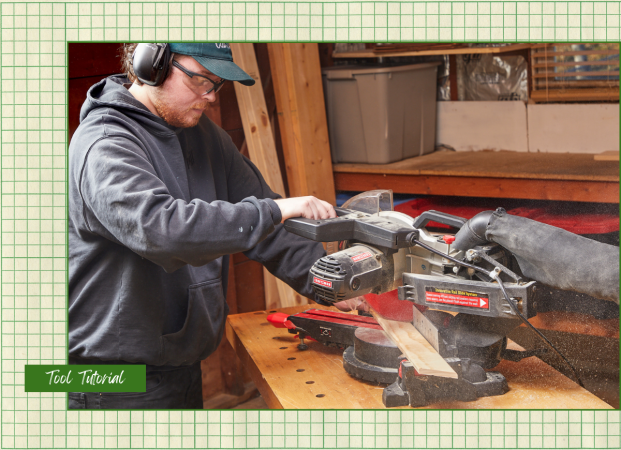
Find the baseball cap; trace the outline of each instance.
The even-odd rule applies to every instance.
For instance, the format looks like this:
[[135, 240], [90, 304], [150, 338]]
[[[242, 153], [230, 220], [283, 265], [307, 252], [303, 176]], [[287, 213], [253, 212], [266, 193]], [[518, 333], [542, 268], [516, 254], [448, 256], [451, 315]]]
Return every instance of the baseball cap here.
[[246, 86], [251, 86], [255, 84], [255, 80], [238, 66], [233, 61], [232, 52], [228, 43], [170, 43], [169, 46], [171, 52], [192, 57], [205, 68], [217, 76], [226, 80], [237, 81]]

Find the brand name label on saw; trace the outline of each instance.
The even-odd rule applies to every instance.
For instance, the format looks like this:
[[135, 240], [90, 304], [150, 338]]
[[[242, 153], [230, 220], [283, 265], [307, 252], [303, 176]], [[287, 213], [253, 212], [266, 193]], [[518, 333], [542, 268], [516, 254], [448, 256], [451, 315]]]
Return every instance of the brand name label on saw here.
[[370, 252], [365, 252], [352, 256], [351, 258], [354, 262], [358, 262], [365, 259], [369, 258], [373, 256]]
[[426, 302], [431, 303], [439, 303], [484, 309], [489, 310], [489, 299], [487, 294], [483, 294], [452, 289], [447, 289], [430, 287], [426, 287]]
[[313, 277], [313, 283], [323, 286], [327, 287], [332, 288], [332, 282], [318, 278], [319, 277]]

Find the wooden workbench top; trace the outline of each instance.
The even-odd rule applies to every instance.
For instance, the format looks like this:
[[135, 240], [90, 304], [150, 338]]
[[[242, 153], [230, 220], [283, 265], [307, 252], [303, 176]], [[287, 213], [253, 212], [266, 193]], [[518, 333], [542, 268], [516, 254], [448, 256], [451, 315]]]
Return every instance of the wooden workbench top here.
[[[316, 342], [308, 341], [309, 350], [301, 351], [296, 348], [299, 340], [285, 329], [273, 327], [266, 319], [268, 314], [276, 311], [264, 311], [228, 316], [226, 330], [227, 338], [250, 373], [268, 406], [275, 409], [384, 409], [381, 397], [384, 386], [358, 380], [347, 374], [342, 367], [342, 351], [334, 348], [328, 348]], [[444, 402], [431, 405], [427, 408], [458, 409], [494, 408], [499, 409], [612, 409], [609, 405], [575, 383], [536, 357], [531, 357], [518, 362], [502, 361], [494, 370], [503, 374], [507, 379], [510, 391], [502, 396], [484, 397], [472, 402]], [[277, 310], [292, 315], [310, 308], [331, 309], [314, 304]]]

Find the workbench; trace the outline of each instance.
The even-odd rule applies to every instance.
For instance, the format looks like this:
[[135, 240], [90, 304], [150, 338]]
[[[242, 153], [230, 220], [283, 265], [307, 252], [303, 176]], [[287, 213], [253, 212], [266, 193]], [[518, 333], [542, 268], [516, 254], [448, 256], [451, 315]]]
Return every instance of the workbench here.
[[[382, 392], [384, 386], [359, 380], [346, 373], [342, 365], [342, 350], [326, 347], [319, 343], [307, 340], [308, 350], [300, 351], [297, 347], [299, 339], [285, 329], [273, 327], [267, 320], [267, 315], [276, 312], [283, 312], [291, 315], [311, 308], [326, 309], [330, 308], [315, 304], [233, 315], [227, 318], [226, 332], [227, 338], [251, 376], [268, 406], [273, 409], [383, 409]], [[433, 409], [612, 409], [612, 407], [536, 357], [530, 357], [518, 362], [502, 361], [494, 370], [505, 375], [510, 391], [501, 396], [484, 397], [472, 402], [443, 402], [425, 407]], [[519, 349], [514, 343], [510, 343], [510, 348]]]
[[341, 191], [366, 191], [376, 189], [392, 189], [395, 193], [412, 194], [502, 198], [511, 198], [589, 202], [619, 203], [619, 164], [615, 161], [600, 161], [595, 159], [593, 154], [516, 152], [498, 151], [456, 152], [443, 150], [389, 164], [333, 164], [333, 171], [336, 190]]

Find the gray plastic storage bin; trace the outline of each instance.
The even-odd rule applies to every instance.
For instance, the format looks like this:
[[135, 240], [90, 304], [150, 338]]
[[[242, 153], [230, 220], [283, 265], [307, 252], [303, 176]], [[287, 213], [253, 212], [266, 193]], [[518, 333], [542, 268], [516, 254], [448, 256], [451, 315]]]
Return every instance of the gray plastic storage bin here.
[[404, 66], [384, 67], [334, 66], [322, 70], [331, 149], [333, 162], [385, 164], [432, 152], [435, 146], [437, 69], [441, 62], [432, 62]]

